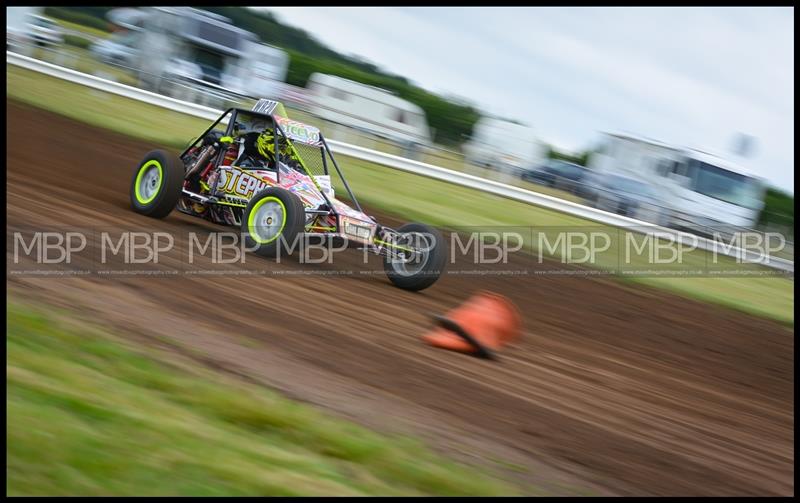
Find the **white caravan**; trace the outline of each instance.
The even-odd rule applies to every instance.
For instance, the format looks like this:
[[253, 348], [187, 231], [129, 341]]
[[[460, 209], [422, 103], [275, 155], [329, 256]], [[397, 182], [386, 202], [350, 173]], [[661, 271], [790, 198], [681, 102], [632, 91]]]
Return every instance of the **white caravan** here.
[[547, 146], [537, 138], [532, 127], [496, 118], [484, 117], [477, 121], [473, 128], [471, 139], [462, 146], [466, 161], [474, 165], [498, 170], [520, 175], [526, 170], [540, 166], [547, 160]]
[[309, 78], [307, 86], [311, 103], [309, 111], [322, 119], [356, 129], [406, 145], [421, 145], [426, 146], [431, 143], [431, 137], [424, 111], [418, 106], [382, 89], [326, 74], [314, 73]]
[[766, 188], [765, 182], [729, 160], [708, 153], [626, 135], [606, 133], [602, 147], [590, 157], [589, 167], [598, 172], [625, 172], [637, 175], [664, 189], [664, 206], [670, 210], [670, 225], [675, 227], [712, 228], [723, 226], [753, 227], [764, 204], [763, 200]]

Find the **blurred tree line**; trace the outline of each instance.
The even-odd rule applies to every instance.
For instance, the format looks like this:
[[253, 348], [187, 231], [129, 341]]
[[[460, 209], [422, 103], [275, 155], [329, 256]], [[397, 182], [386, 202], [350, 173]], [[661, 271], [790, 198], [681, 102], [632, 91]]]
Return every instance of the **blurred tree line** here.
[[[329, 74], [392, 91], [402, 98], [414, 103], [424, 110], [436, 142], [452, 146], [460, 143], [470, 136], [473, 126], [480, 116], [479, 112], [468, 104], [454, 102], [429, 92], [409, 82], [406, 78], [383, 71], [375, 65], [352, 56], [343, 55], [324, 45], [304, 30], [282, 24], [270, 12], [234, 7], [202, 7], [207, 10], [228, 17], [234, 25], [256, 34], [262, 42], [285, 49], [291, 58], [286, 79], [288, 84], [304, 87], [310, 75], [315, 72]], [[46, 7], [46, 15], [105, 30], [111, 29], [105, 15], [113, 7]]]
[[573, 154], [557, 150], [552, 145], [548, 145], [547, 157], [550, 159], [555, 159], [573, 163], [583, 166], [587, 166], [589, 158], [592, 152], [589, 149], [576, 154]]
[[44, 9], [44, 15], [89, 27], [107, 31], [111, 31], [111, 25], [105, 17], [106, 12], [113, 9], [115, 7], [55, 7], [51, 6]]
[[785, 227], [791, 229], [793, 235], [794, 200], [793, 196], [779, 189], [769, 187], [767, 190], [765, 198], [765, 205], [759, 217], [759, 226], [778, 228]]

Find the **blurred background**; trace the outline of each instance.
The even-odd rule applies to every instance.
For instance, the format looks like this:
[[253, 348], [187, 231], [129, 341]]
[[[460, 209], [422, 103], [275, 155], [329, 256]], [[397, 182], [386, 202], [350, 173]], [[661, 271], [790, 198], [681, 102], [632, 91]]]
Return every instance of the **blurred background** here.
[[[385, 152], [517, 186], [660, 225], [711, 235], [714, 231], [746, 229], [783, 233], [789, 242], [785, 255], [793, 255], [793, 159], [775, 166], [776, 153], [771, 150], [762, 156], [763, 140], [747, 132], [741, 132], [720, 117], [715, 137], [725, 136], [727, 145], [703, 145], [703, 139], [678, 143], [672, 138], [650, 138], [646, 134], [659, 129], [660, 116], [646, 112], [654, 126], [631, 131], [641, 119], [616, 122], [611, 114], [605, 121], [608, 130], [585, 131], [588, 125], [563, 113], [526, 116], [527, 104], [520, 102], [517, 111], [502, 115], [506, 108], [485, 96], [455, 97], [441, 81], [438, 94], [425, 89], [409, 78], [383, 69], [390, 61], [369, 62], [362, 56], [342, 53], [329, 45], [363, 44], [369, 41], [369, 30], [350, 36], [354, 41], [325, 38], [328, 33], [308, 33], [303, 20], [314, 20], [324, 32], [325, 16], [315, 16], [312, 9], [206, 8], [8, 7], [7, 12], [7, 49], [107, 79], [219, 109], [264, 97], [284, 102], [293, 118], [319, 125], [327, 138]], [[581, 136], [590, 138], [585, 145], [571, 148], [546, 139], [564, 135], [564, 120], [576, 136], [562, 143], [575, 145]], [[531, 58], [526, 70], [531, 85], [549, 80], [532, 66], [537, 59]], [[494, 72], [493, 64], [477, 55], [473, 62], [478, 80], [483, 71]], [[371, 15], [380, 23], [386, 14], [373, 12], [363, 16], [366, 26]], [[353, 9], [335, 9], [334, 17], [357, 14]], [[435, 20], [446, 12], [431, 8], [429, 18]], [[752, 159], [768, 159], [769, 172]], [[529, 92], [532, 101], [541, 99], [535, 86]], [[402, 15], [419, 16], [419, 9], [407, 9]], [[681, 89], [675, 88], [674, 100], [679, 102]], [[509, 79], [519, 80], [518, 73], [509, 71]], [[765, 143], [772, 150], [772, 137]]]

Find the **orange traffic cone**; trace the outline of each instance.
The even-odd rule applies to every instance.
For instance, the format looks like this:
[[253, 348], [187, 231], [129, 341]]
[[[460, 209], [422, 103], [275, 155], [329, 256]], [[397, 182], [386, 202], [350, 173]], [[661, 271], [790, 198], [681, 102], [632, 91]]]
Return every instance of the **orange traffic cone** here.
[[445, 316], [434, 316], [440, 326], [423, 336], [423, 340], [432, 346], [471, 354], [479, 357], [491, 359], [495, 357], [493, 353], [502, 346], [519, 337], [521, 329], [521, 318], [514, 304], [504, 296], [486, 291], [481, 291], [461, 306], [451, 311]]

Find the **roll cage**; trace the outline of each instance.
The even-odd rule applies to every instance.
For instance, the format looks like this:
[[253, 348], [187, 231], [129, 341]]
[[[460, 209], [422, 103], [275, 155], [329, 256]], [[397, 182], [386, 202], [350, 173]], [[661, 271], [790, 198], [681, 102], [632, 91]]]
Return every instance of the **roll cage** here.
[[[334, 216], [336, 223], [335, 233], [341, 230], [343, 218], [349, 218], [338, 211], [326, 192], [320, 186], [314, 175], [282, 126], [273, 113], [260, 112], [264, 107], [261, 102], [274, 103], [268, 100], [261, 100], [252, 110], [234, 107], [228, 109], [197, 137], [189, 143], [180, 155], [181, 160], [185, 162], [186, 156], [192, 148], [202, 143], [203, 139], [219, 125], [227, 120], [224, 136], [232, 137], [235, 133], [238, 117], [243, 114], [252, 117], [256, 117], [266, 120], [264, 128], [272, 126], [276, 133], [273, 136], [276, 165], [276, 184], [280, 186], [281, 170], [277, 162], [280, 158], [280, 148], [279, 139], [283, 140], [325, 201], [327, 206], [326, 210], [305, 208], [306, 214], [313, 214]], [[310, 145], [317, 148], [322, 161], [321, 166], [324, 175], [330, 175], [331, 169], [326, 158], [329, 158], [350, 199], [352, 206], [376, 225], [376, 233], [367, 247], [380, 255], [397, 256], [398, 252], [403, 257], [420, 253], [412, 247], [396, 244], [397, 231], [376, 222], [364, 212], [346, 180], [321, 131], [318, 132], [319, 139], [311, 141], [297, 141], [305, 146]], [[219, 168], [227, 149], [219, 149], [213, 160], [214, 169]], [[209, 198], [184, 190], [184, 194], [203, 203], [209, 203]], [[265, 105], [269, 111], [274, 110], [275, 106]], [[289, 124], [289, 117], [283, 117], [284, 121]]]
[[[257, 117], [265, 120], [266, 127], [272, 127], [277, 134], [273, 134], [274, 148], [276, 164], [276, 183], [280, 186], [281, 171], [277, 164], [280, 158], [280, 141], [285, 141], [289, 151], [293, 153], [306, 174], [326, 201], [329, 212], [337, 217], [337, 223], [339, 215], [329, 197], [320, 185], [289, 137], [273, 114], [233, 107], [228, 109], [186, 147], [180, 156], [183, 161], [189, 151], [200, 142], [219, 125], [227, 119], [227, 123], [224, 135], [230, 137], [234, 135], [239, 115], [245, 115], [252, 117]], [[330, 158], [334, 169], [345, 189], [353, 206], [359, 211], [363, 213], [362, 209], [330, 150], [325, 138], [320, 131], [319, 136], [319, 152], [324, 175], [330, 175], [330, 167], [326, 158]], [[220, 149], [215, 155], [214, 168], [218, 168], [225, 155], [225, 149]], [[313, 145], [311, 142], [306, 145]]]

